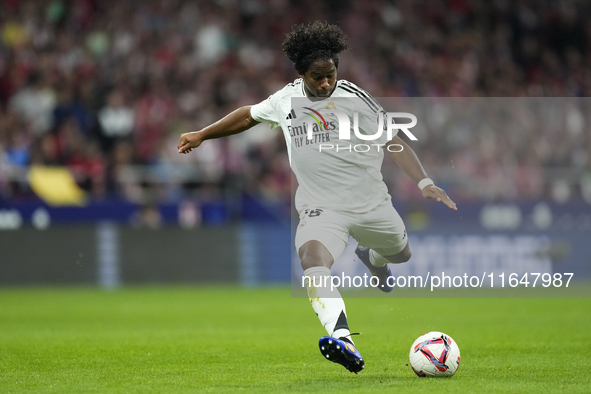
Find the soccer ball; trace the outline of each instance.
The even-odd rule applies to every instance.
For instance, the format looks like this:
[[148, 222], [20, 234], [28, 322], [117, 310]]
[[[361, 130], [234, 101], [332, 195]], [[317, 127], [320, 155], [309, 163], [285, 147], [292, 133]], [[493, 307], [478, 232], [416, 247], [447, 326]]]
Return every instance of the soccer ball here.
[[452, 377], [460, 366], [460, 351], [458, 346], [454, 340], [449, 336], [441, 332], [434, 331], [423, 335], [416, 339], [411, 347], [409, 356], [410, 364], [414, 372], [420, 377]]

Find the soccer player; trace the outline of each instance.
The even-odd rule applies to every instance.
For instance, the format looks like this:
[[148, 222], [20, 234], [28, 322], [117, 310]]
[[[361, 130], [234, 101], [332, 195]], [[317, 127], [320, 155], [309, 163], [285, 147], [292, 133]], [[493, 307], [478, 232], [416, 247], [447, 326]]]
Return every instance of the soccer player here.
[[338, 54], [348, 48], [345, 35], [339, 27], [318, 21], [310, 24], [295, 26], [281, 45], [300, 77], [259, 104], [239, 108], [220, 120], [198, 131], [182, 134], [178, 146], [178, 152], [186, 154], [206, 140], [240, 133], [261, 122], [266, 122], [272, 127], [281, 126], [286, 140], [290, 163], [299, 183], [295, 204], [300, 216], [295, 242], [307, 283], [308, 295], [313, 308], [328, 334], [319, 341], [320, 352], [329, 360], [340, 364], [355, 374], [364, 369], [364, 360], [351, 339], [344, 302], [338, 291], [320, 285], [324, 278], [330, 277], [330, 268], [346, 247], [350, 235], [360, 243], [355, 252], [372, 274], [378, 278], [380, 291], [392, 291], [386, 280], [391, 274], [388, 263], [398, 264], [408, 261], [411, 256], [404, 223], [394, 208], [381, 174], [381, 164], [384, 152], [391, 145], [397, 144], [390, 154], [396, 162], [419, 187], [424, 197], [441, 202], [456, 211], [456, 204], [427, 175], [413, 150], [395, 134], [389, 141], [383, 134], [370, 152], [320, 150], [319, 145], [330, 141], [333, 145], [338, 139], [338, 129], [329, 127], [326, 121], [315, 129], [311, 140], [291, 123], [306, 116], [294, 112], [291, 99], [308, 99], [311, 104], [306, 108], [313, 112], [312, 103], [330, 110], [340, 106], [338, 99], [350, 98], [360, 103], [359, 130], [373, 136], [376, 130], [364, 130], [367, 119], [384, 117], [384, 110], [367, 92], [346, 80], [337, 80]]

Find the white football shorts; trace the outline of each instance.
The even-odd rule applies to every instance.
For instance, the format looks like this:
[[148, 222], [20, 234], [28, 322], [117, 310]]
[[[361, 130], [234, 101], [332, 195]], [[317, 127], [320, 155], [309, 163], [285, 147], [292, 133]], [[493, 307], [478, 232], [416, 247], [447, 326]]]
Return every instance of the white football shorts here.
[[372, 249], [382, 256], [389, 256], [394, 255], [402, 251], [408, 243], [408, 239], [405, 227], [401, 217], [388, 199], [367, 213], [356, 213], [330, 210], [325, 208], [313, 209], [305, 209], [300, 212], [300, 220], [296, 231], [295, 242], [296, 250], [299, 251], [300, 247], [309, 241], [314, 240], [321, 242], [329, 251], [335, 261], [342, 253], [348, 245], [349, 236], [353, 237], [361, 245]]

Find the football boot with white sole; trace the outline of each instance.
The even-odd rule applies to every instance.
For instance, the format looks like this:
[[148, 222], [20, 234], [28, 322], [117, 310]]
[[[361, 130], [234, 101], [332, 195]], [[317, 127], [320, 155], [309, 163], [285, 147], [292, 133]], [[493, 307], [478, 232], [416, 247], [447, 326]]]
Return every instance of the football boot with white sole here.
[[346, 338], [337, 338], [325, 336], [319, 340], [319, 347], [321, 352], [326, 359], [342, 365], [351, 372], [357, 373], [363, 370], [365, 364], [362, 356], [352, 343]]

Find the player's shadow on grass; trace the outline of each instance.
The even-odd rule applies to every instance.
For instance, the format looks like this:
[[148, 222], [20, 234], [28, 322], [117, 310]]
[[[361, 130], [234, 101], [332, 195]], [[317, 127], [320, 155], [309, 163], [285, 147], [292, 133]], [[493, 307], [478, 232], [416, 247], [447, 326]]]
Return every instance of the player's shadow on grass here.
[[[346, 383], [349, 389], [358, 388], [372, 388], [372, 390], [383, 388], [396, 388], [411, 387], [417, 384], [431, 386], [431, 382], [440, 381], [450, 381], [454, 379], [430, 378], [418, 378], [411, 370], [407, 374], [404, 370], [397, 373], [380, 372], [374, 373], [363, 371], [357, 375], [353, 374], [348, 374], [343, 371], [343, 373], [336, 374], [329, 377], [314, 379], [301, 379], [298, 383], [294, 382], [288, 386], [312, 390], [312, 389], [321, 387], [324, 389], [331, 389], [332, 386], [337, 387], [342, 387], [343, 383]], [[436, 384], [438, 388], [441, 384]]]

